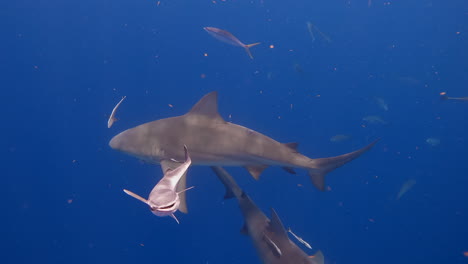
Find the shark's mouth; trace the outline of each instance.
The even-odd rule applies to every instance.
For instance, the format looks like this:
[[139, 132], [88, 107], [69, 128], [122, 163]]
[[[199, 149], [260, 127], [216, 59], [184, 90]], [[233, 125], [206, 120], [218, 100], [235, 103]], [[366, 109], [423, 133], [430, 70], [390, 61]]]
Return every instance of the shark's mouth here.
[[176, 202], [175, 202], [171, 204], [166, 206], [158, 207], [157, 210], [168, 210], [174, 207], [175, 207]]

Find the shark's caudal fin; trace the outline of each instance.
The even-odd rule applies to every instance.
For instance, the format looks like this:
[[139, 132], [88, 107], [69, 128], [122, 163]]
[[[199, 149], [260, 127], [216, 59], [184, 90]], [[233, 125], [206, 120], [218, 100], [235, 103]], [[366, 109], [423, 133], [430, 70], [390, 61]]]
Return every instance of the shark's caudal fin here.
[[226, 170], [221, 167], [217, 167], [213, 166], [211, 168], [216, 174], [219, 179], [224, 185], [226, 188], [226, 193], [224, 199], [229, 199], [235, 197], [238, 199], [240, 199], [243, 193], [241, 189], [237, 184], [233, 178]]
[[325, 189], [325, 175], [329, 172], [355, 159], [374, 146], [379, 140], [378, 138], [377, 140], [362, 148], [353, 152], [334, 157], [315, 159], [312, 160], [312, 164], [313, 163], [309, 172], [310, 177], [315, 187], [322, 191], [326, 190]]
[[247, 53], [252, 60], [253, 58], [253, 57], [250, 51], [251, 46], [252, 47], [260, 44], [260, 42], [256, 43], [245, 45], [245, 47], [244, 47]]
[[310, 260], [311, 258], [311, 263], [314, 264], [322, 264], [326, 263], [324, 261], [324, 257], [323, 253], [319, 250], [320, 251], [317, 251], [315, 255], [309, 256]]

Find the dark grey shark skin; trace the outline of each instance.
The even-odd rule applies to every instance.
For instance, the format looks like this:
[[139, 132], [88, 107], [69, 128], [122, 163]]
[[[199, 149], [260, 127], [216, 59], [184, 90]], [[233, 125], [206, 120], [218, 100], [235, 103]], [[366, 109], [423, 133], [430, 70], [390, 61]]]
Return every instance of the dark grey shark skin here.
[[[335, 157], [311, 159], [297, 152], [297, 143], [284, 144], [251, 129], [224, 121], [218, 112], [217, 92], [211, 92], [206, 95], [185, 115], [153, 121], [124, 131], [112, 138], [109, 144], [112, 148], [153, 163], [160, 163], [164, 172], [179, 166], [174, 160], [183, 160], [184, 156], [183, 148], [185, 144], [191, 151], [192, 165], [219, 166], [245, 166], [256, 180], [267, 166], [280, 166], [290, 173], [296, 174], [292, 168], [301, 168], [307, 170], [314, 185], [321, 191], [325, 191], [325, 174], [353, 160], [371, 148], [378, 141], [374, 142], [359, 150]], [[176, 190], [180, 191], [186, 188], [186, 177], [184, 176], [179, 182]], [[180, 211], [186, 212], [184, 196], [182, 194]]]
[[248, 195], [243, 192], [229, 173], [221, 167], [211, 167], [226, 188], [226, 193], [225, 198], [227, 199], [235, 197], [238, 200], [239, 206], [245, 220], [245, 225], [243, 231], [247, 233], [251, 238], [259, 256], [263, 263], [268, 264], [324, 264], [324, 259], [323, 255], [320, 250], [313, 256], [309, 256], [303, 251], [293, 242], [288, 237], [287, 232], [275, 211], [271, 208], [271, 220], [258, 208]]

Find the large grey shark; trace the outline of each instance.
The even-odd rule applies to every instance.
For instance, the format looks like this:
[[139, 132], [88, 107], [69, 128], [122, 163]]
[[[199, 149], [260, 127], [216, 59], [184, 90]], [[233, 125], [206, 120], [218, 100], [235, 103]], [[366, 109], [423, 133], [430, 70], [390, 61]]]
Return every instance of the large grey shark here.
[[184, 146], [185, 160], [180, 166], [174, 169], [168, 169], [161, 180], [153, 188], [147, 200], [132, 192], [124, 189], [125, 193], [143, 202], [149, 206], [153, 214], [161, 217], [166, 216], [170, 216], [178, 223], [180, 222], [174, 214], [179, 209], [180, 203], [180, 194], [191, 188], [180, 191], [176, 191], [177, 184], [188, 169], [191, 164], [191, 160], [186, 146]]
[[235, 181], [232, 176], [220, 167], [211, 167], [226, 188], [226, 193], [225, 198], [227, 199], [235, 197], [238, 201], [242, 213], [245, 220], [245, 224], [242, 231], [250, 236], [253, 242], [259, 256], [263, 263], [270, 264], [324, 264], [324, 259], [323, 255], [320, 250], [313, 256], [309, 256], [290, 240], [284, 227], [280, 219], [274, 209], [271, 209], [271, 220], [259, 209], [249, 196], [245, 194]]
[[[312, 183], [320, 190], [325, 190], [325, 174], [355, 159], [372, 147], [376, 141], [359, 150], [349, 153], [334, 157], [314, 159], [309, 158], [297, 152], [297, 143], [290, 143], [284, 144], [251, 129], [225, 121], [218, 113], [217, 91], [206, 94], [188, 113], [183, 115], [154, 121], [140, 125], [122, 132], [111, 139], [110, 147], [153, 163], [160, 163], [164, 172], [169, 168], [176, 168], [179, 164], [175, 161], [183, 158], [184, 154], [181, 147], [186, 144], [190, 150], [193, 165], [220, 166], [244, 166], [254, 178], [258, 179], [262, 171], [269, 166], [280, 166], [290, 173], [296, 174], [292, 168], [300, 168], [308, 170]], [[181, 190], [186, 189], [186, 180], [183, 176], [177, 188]], [[181, 211], [186, 211], [185, 205], [181, 204]]]

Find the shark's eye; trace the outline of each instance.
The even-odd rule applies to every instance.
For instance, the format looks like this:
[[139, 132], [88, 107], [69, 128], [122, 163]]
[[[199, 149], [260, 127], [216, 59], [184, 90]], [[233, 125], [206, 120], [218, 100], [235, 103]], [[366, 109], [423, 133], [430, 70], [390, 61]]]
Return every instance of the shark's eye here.
[[160, 207], [157, 209], [170, 209], [170, 208], [175, 206], [175, 202], [171, 204], [166, 206]]

